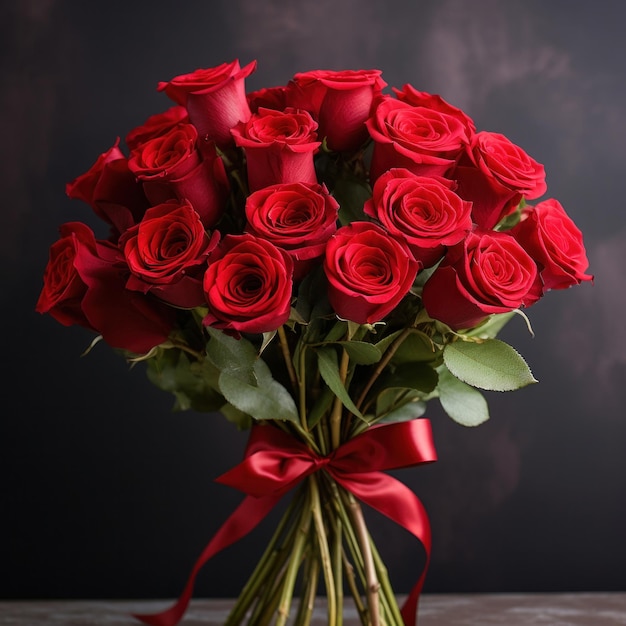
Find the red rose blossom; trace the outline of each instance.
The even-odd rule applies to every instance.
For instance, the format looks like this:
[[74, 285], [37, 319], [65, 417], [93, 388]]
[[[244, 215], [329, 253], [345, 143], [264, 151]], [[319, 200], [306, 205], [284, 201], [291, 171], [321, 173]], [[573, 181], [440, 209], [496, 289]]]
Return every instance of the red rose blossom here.
[[238, 60], [211, 68], [197, 70], [191, 73], [180, 75], [167, 82], [159, 82], [158, 91], [163, 91], [173, 100], [187, 109], [191, 121], [197, 129], [202, 142], [215, 142], [220, 148], [228, 147], [233, 141], [229, 130], [239, 123], [247, 121], [251, 115], [245, 92], [245, 80], [256, 68], [256, 60], [241, 68]]
[[381, 70], [345, 70], [341, 71], [323, 70], [316, 70], [296, 74], [289, 85], [288, 100], [292, 106], [309, 111], [319, 124], [318, 136], [325, 139], [329, 149], [335, 151], [355, 151], [364, 143], [368, 136], [365, 124], [370, 115], [373, 101], [387, 84], [381, 77]]
[[281, 111], [287, 107], [287, 99], [286, 101], [287, 89], [285, 86], [276, 86], [278, 87], [262, 88], [252, 92], [248, 92], [246, 96], [252, 113], [257, 113], [260, 108], [266, 108]]
[[544, 167], [533, 159], [521, 148], [513, 143], [502, 134], [483, 131], [476, 134], [470, 146], [450, 177], [458, 181], [459, 187], [457, 192], [462, 197], [473, 202], [473, 220], [483, 228], [490, 229], [497, 225], [500, 220], [515, 209], [523, 197], [533, 199], [543, 195], [547, 189]]
[[236, 336], [242, 333], [262, 333], [276, 330], [288, 320], [291, 307], [293, 262], [288, 254], [267, 241], [249, 234], [226, 236], [212, 255], [210, 263], [204, 277], [203, 285], [209, 312], [202, 321], [206, 325], [221, 329]]
[[538, 298], [536, 264], [517, 241], [509, 233], [490, 231], [469, 233], [466, 239], [449, 250], [443, 261], [424, 285], [422, 296], [424, 305], [429, 315], [456, 330], [475, 326], [491, 314], [509, 312], [522, 306], [532, 304]]
[[372, 198], [365, 203], [364, 210], [367, 215], [377, 219], [393, 237], [404, 239], [416, 259], [420, 260], [425, 267], [433, 266], [443, 255], [446, 248], [460, 242], [472, 228], [471, 213], [471, 203], [463, 200], [452, 190], [453, 184], [450, 180], [434, 177], [416, 176], [406, 169], [394, 168], [386, 172], [375, 181]]
[[294, 260], [294, 280], [299, 280], [310, 270], [314, 261], [323, 255], [327, 240], [337, 230], [338, 203], [328, 192], [326, 188], [318, 184], [292, 183], [284, 183], [263, 188], [253, 193], [247, 198], [245, 208], [247, 220], [246, 231], [269, 241], [288, 252]]
[[467, 142], [470, 142], [476, 130], [474, 121], [464, 112], [460, 109], [450, 104], [438, 95], [425, 92], [419, 91], [409, 84], [404, 84], [402, 90], [392, 88], [398, 99], [413, 106], [419, 107], [423, 107], [435, 110], [445, 115], [455, 118], [462, 123], [465, 128]]
[[188, 204], [175, 201], [170, 201], [149, 209], [140, 223], [125, 233], [118, 244], [123, 252], [131, 274], [126, 284], [128, 289], [151, 293], [160, 299], [177, 307], [190, 308], [202, 305], [204, 301], [202, 279], [207, 266], [207, 257], [219, 242], [219, 234], [216, 230], [212, 236], [208, 235], [197, 212]]
[[261, 108], [246, 122], [231, 129], [237, 146], [244, 148], [246, 156], [249, 188], [253, 191], [273, 184], [297, 182], [316, 183], [317, 179], [314, 166], [313, 155], [321, 145], [316, 136], [317, 125], [308, 112], [289, 108], [282, 111]]
[[524, 208], [520, 223], [510, 232], [538, 264], [544, 292], [553, 289], [563, 289], [594, 278], [585, 273], [589, 265], [581, 233], [559, 202], [554, 199], [548, 199], [533, 207], [529, 206]]
[[97, 241], [91, 229], [82, 223], [66, 223], [61, 228], [61, 238], [51, 248], [49, 261], [44, 274], [44, 286], [35, 309], [41, 313], [48, 313], [65, 325], [78, 324], [102, 335], [103, 339], [113, 347], [141, 354], [166, 341], [174, 323], [174, 310], [152, 298], [125, 288], [127, 270], [117, 248], [108, 242]]
[[151, 139], [165, 134], [170, 130], [180, 124], [190, 122], [187, 111], [184, 106], [177, 105], [171, 107], [165, 111], [151, 116], [141, 125], [135, 128], [128, 133], [125, 138], [126, 144], [131, 151], [137, 150], [142, 144]]
[[116, 239], [124, 231], [140, 220], [149, 204], [142, 187], [129, 167], [128, 160], [119, 147], [119, 137], [109, 150], [101, 154], [90, 169], [66, 185], [66, 193], [70, 198], [82, 200], [91, 206], [95, 214], [113, 227], [112, 239]]
[[444, 176], [453, 166], [465, 147], [466, 137], [465, 126], [456, 118], [426, 107], [416, 107], [388, 96], [383, 96], [377, 100], [372, 116], [367, 120], [367, 129], [374, 142], [374, 148], [370, 170], [370, 178], [373, 183], [383, 172], [392, 167], [403, 167], [419, 175]]
[[405, 243], [394, 239], [377, 225], [367, 222], [354, 222], [340, 228], [330, 239], [327, 244], [324, 263], [324, 268], [329, 284], [328, 294], [331, 305], [339, 317], [361, 324], [378, 322], [390, 313], [408, 292], [414, 281], [421, 264], [414, 259]]
[[217, 154], [213, 145], [206, 146], [203, 156], [197, 149], [197, 131], [193, 125], [182, 123], [175, 126], [162, 135], [155, 136], [139, 146], [131, 155], [128, 166], [143, 183], [146, 194], [154, 206], [172, 199], [187, 200], [198, 213], [207, 228], [211, 228], [219, 219], [223, 213], [228, 187], [228, 181], [223, 163]]

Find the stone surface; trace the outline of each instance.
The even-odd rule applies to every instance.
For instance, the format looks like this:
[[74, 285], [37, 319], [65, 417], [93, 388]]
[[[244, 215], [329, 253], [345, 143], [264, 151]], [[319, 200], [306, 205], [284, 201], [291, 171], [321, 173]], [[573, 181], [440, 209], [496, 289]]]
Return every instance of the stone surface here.
[[[626, 593], [582, 593], [578, 594], [457, 594], [426, 595], [421, 599], [419, 626], [609, 626], [626, 625]], [[5, 626], [131, 626], [140, 624], [130, 616], [132, 612], [149, 613], [158, 611], [170, 605], [165, 601], [4, 601], [0, 602], [0, 625]], [[224, 623], [231, 600], [194, 600], [180, 626], [217, 626]], [[323, 603], [319, 602], [315, 612], [314, 625], [321, 626], [326, 623]], [[357, 626], [358, 622], [355, 611], [346, 610], [344, 626]]]

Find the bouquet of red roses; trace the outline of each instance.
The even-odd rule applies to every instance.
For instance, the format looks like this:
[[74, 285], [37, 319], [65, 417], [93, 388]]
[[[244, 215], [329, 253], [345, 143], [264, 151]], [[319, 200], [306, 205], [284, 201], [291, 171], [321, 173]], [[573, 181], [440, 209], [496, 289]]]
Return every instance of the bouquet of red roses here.
[[470, 117], [438, 96], [422, 92], [407, 84], [388, 93], [380, 71], [312, 71], [296, 74], [288, 84], [246, 93], [245, 80], [256, 67], [233, 62], [179, 76], [158, 86], [175, 104], [126, 134], [126, 153], [118, 141], [84, 174], [66, 186], [69, 197], [85, 201], [110, 228], [102, 239], [81, 221], [63, 224], [60, 239], [52, 245], [37, 308], [64, 324], [85, 326], [131, 361], [145, 361], [151, 381], [174, 395], [176, 408], [218, 412], [251, 433], [244, 460], [217, 480], [242, 490], [247, 496], [202, 553], [178, 602], [159, 616], [137, 616], [149, 624], [175, 624], [184, 613], [197, 571], [211, 556], [250, 532], [287, 492], [293, 493], [289, 506], [226, 623], [286, 624], [296, 592], [300, 597], [294, 624], [310, 624], [313, 601], [323, 581], [330, 625], [341, 625], [344, 593], [350, 592], [363, 624], [413, 624], [425, 566], [401, 611], [361, 511], [362, 502], [386, 515], [421, 541], [427, 566], [431, 536], [425, 511], [414, 493], [384, 471], [436, 460], [429, 421], [423, 417], [427, 401], [437, 397], [447, 414], [463, 425], [477, 425], [490, 417], [481, 389], [508, 391], [536, 382], [521, 355], [495, 336], [507, 321], [549, 292], [591, 280], [581, 234], [558, 201], [541, 198], [547, 191], [544, 167], [502, 134], [477, 130]]

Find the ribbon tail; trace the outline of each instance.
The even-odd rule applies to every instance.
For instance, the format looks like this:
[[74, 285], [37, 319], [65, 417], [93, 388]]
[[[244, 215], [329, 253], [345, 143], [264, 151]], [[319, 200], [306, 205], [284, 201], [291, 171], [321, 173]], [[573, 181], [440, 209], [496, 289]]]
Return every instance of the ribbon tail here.
[[182, 618], [191, 599], [197, 575], [206, 562], [223, 549], [238, 541], [254, 529], [271, 510], [280, 498], [273, 496], [258, 498], [247, 496], [235, 510], [208, 543], [194, 565], [183, 590], [177, 601], [170, 608], [155, 614], [134, 614], [133, 617], [150, 626], [175, 626]]
[[431, 529], [426, 509], [414, 493], [405, 485], [390, 475], [379, 472], [371, 472], [348, 478], [335, 475], [335, 479], [356, 496], [360, 500], [384, 515], [409, 532], [418, 539], [423, 546], [426, 556], [425, 565], [419, 578], [413, 587], [402, 608], [401, 612], [405, 626], [415, 626], [417, 622], [417, 609], [419, 597], [425, 580], [428, 566], [430, 561], [431, 541]]

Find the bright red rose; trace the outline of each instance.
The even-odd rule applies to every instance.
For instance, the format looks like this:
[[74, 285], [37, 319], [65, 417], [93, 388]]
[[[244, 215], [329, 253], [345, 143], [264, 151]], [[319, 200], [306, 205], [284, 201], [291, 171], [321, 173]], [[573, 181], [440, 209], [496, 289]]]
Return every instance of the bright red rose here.
[[501, 134], [483, 131], [475, 135], [463, 158], [450, 176], [458, 181], [459, 187], [457, 191], [462, 197], [473, 202], [473, 219], [481, 228], [490, 229], [497, 225], [500, 220], [515, 209], [523, 197], [533, 199], [543, 195], [547, 189], [544, 167], [533, 159], [521, 148]]
[[113, 228], [112, 239], [116, 239], [120, 234], [140, 220], [149, 204], [141, 185], [129, 168], [127, 159], [120, 149], [118, 137], [113, 147], [101, 154], [89, 170], [66, 185], [66, 193], [70, 198], [82, 200], [90, 205], [96, 214]]
[[241, 122], [246, 122], [251, 115], [245, 92], [245, 80], [256, 68], [256, 60], [241, 68], [238, 60], [211, 68], [197, 70], [191, 73], [180, 75], [167, 82], [159, 82], [158, 91], [163, 91], [173, 100], [187, 109], [191, 121], [197, 129], [202, 142], [214, 142], [220, 147], [228, 147], [233, 141], [229, 130]]
[[447, 247], [454, 245], [463, 240], [472, 227], [471, 214], [471, 203], [463, 200], [452, 190], [454, 183], [444, 178], [416, 176], [406, 169], [394, 168], [386, 172], [375, 181], [372, 198], [365, 203], [364, 210], [366, 214], [378, 220], [393, 237], [405, 240], [414, 256], [426, 267], [434, 265], [444, 254]]
[[441, 113], [455, 118], [463, 124], [466, 130], [466, 139], [469, 144], [473, 135], [476, 131], [475, 123], [467, 114], [460, 109], [450, 104], [440, 96], [435, 94], [419, 91], [409, 84], [404, 84], [402, 90], [392, 88], [398, 99], [413, 106], [429, 108], [440, 112]]
[[182, 123], [188, 123], [189, 119], [187, 111], [183, 106], [177, 105], [171, 107], [165, 111], [151, 116], [141, 125], [130, 131], [125, 138], [126, 144], [131, 151], [137, 150], [142, 144], [151, 139], [165, 134], [173, 128]]
[[328, 292], [330, 303], [339, 317], [361, 324], [378, 322], [390, 313], [408, 292], [414, 281], [421, 264], [415, 260], [404, 242], [396, 240], [375, 224], [367, 222], [354, 222], [341, 228], [328, 241], [325, 254], [324, 269], [329, 283]]
[[44, 285], [36, 305], [36, 311], [40, 313], [49, 313], [52, 317], [65, 326], [79, 325], [94, 331], [82, 310], [81, 304], [88, 287], [80, 276], [75, 265], [75, 261], [83, 246], [95, 250], [95, 236], [88, 226], [79, 222], [65, 224], [60, 227], [61, 238], [50, 246], [49, 258], [44, 274]]
[[532, 303], [537, 300], [537, 273], [536, 264], [517, 241], [508, 233], [490, 231], [469, 233], [466, 239], [449, 250], [443, 261], [424, 285], [422, 296], [424, 305], [429, 315], [455, 329], [471, 328], [492, 314], [507, 312]]
[[228, 181], [223, 162], [218, 156], [214, 145], [205, 146], [205, 152], [201, 155], [197, 148], [197, 131], [193, 125], [182, 123], [173, 127], [164, 134], [153, 137], [142, 144], [132, 153], [129, 162], [129, 167], [143, 183], [146, 194], [154, 206], [172, 199], [189, 202], [198, 213], [207, 229], [213, 227], [223, 213], [228, 189]]
[[554, 199], [548, 199], [533, 207], [529, 206], [524, 208], [520, 223], [510, 232], [538, 264], [544, 292], [553, 289], [563, 289], [582, 282], [592, 280], [593, 276], [585, 274], [589, 264], [584, 246], [582, 234], [559, 202]]
[[177, 307], [190, 308], [202, 305], [204, 301], [202, 281], [207, 265], [207, 258], [219, 241], [219, 234], [216, 230], [210, 238], [197, 212], [188, 204], [175, 201], [170, 201], [148, 209], [142, 221], [123, 235], [120, 239], [119, 245], [123, 252], [131, 274], [126, 284], [126, 288], [144, 293], [151, 293], [160, 299]]
[[310, 269], [313, 263], [323, 255], [327, 241], [337, 228], [338, 203], [328, 192], [326, 188], [318, 184], [286, 183], [266, 187], [253, 193], [247, 198], [245, 208], [247, 220], [246, 231], [271, 242], [289, 253], [294, 261], [294, 280], [300, 280]]
[[287, 107], [287, 101], [286, 96], [287, 92], [287, 88], [283, 86], [277, 86], [279, 87], [264, 88], [251, 92], [247, 92], [247, 99], [252, 113], [257, 113], [260, 108], [265, 108], [282, 111]]
[[241, 333], [262, 333], [276, 330], [289, 319], [293, 285], [292, 281], [293, 263], [289, 255], [269, 242], [249, 234], [237, 235], [227, 235], [213, 253], [203, 283], [208, 309], [208, 313], [202, 322], [206, 325], [221, 329], [230, 334], [237, 336]]
[[329, 149], [335, 151], [355, 151], [369, 138], [365, 123], [370, 116], [373, 100], [382, 94], [382, 90], [387, 84], [381, 77], [381, 71], [377, 70], [340, 71], [324, 70], [316, 70], [296, 74], [289, 85], [288, 100], [291, 106], [309, 111], [319, 124], [318, 136], [325, 139]]
[[125, 284], [128, 271], [116, 247], [107, 242], [97, 241], [91, 229], [82, 223], [69, 223], [61, 226], [61, 239], [51, 246], [50, 259], [44, 274], [44, 287], [37, 303], [37, 312], [48, 313], [65, 325], [78, 324], [102, 335], [103, 339], [113, 347], [141, 354], [166, 341], [174, 323], [174, 309], [162, 304], [148, 296], [127, 290]]
[[427, 176], [444, 176], [452, 167], [461, 154], [466, 144], [466, 130], [464, 124], [454, 117], [426, 107], [416, 107], [388, 96], [383, 96], [377, 101], [372, 115], [366, 124], [370, 135], [374, 141], [374, 148], [370, 170], [370, 176], [372, 183], [385, 171], [393, 167], [403, 167], [417, 174]]
[[316, 135], [317, 125], [308, 112], [289, 108], [282, 111], [261, 108], [246, 123], [242, 123], [231, 130], [236, 144], [244, 149], [247, 161], [248, 183], [251, 192], [273, 184], [297, 182], [317, 183], [313, 157], [320, 145]]

